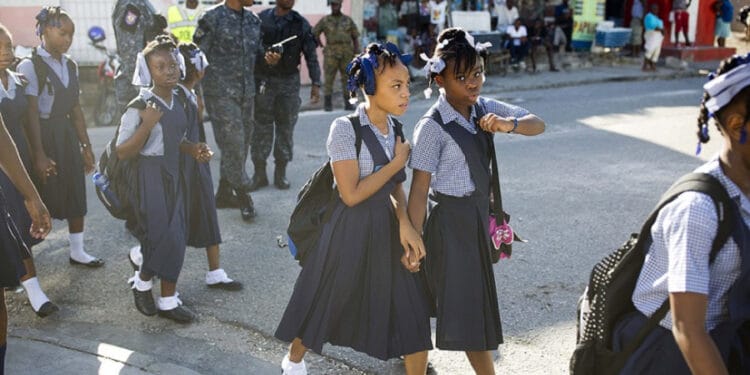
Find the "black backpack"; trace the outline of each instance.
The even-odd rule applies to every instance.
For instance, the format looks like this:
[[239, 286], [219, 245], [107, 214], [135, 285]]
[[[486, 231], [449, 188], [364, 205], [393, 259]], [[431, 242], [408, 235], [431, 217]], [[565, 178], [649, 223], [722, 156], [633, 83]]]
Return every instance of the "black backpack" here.
[[[289, 250], [302, 267], [303, 267], [305, 258], [317, 245], [323, 225], [329, 221], [335, 204], [338, 191], [334, 186], [334, 176], [329, 160], [314, 172], [298, 193], [297, 203], [290, 217], [290, 221], [287, 229]], [[357, 114], [346, 116], [351, 123], [355, 133], [355, 145], [357, 157], [359, 155], [362, 141], [361, 124]], [[395, 134], [403, 139], [403, 125], [393, 118], [395, 126]]]
[[734, 227], [735, 222], [733, 202], [720, 182], [710, 175], [702, 173], [692, 173], [682, 177], [665, 193], [642, 227], [639, 234], [634, 233], [625, 244], [598, 263], [592, 271], [587, 289], [579, 300], [577, 313], [578, 333], [576, 347], [570, 362], [570, 375], [617, 375], [634, 351], [638, 348], [646, 337], [666, 315], [670, 306], [668, 298], [662, 305], [648, 320], [629, 344], [621, 352], [612, 352], [612, 334], [616, 325], [625, 315], [636, 310], [632, 302], [632, 297], [646, 254], [651, 243], [651, 229], [661, 208], [672, 201], [680, 194], [689, 191], [695, 191], [709, 195], [715, 203], [719, 220], [717, 235], [713, 243], [710, 258], [712, 262], [729, 237]]
[[[31, 54], [31, 55], [24, 58], [18, 61], [29, 60], [33, 63], [34, 72], [37, 78], [38, 86], [37, 97], [42, 93], [44, 88], [48, 83], [48, 79], [49, 69], [48, 65], [44, 62], [42, 58], [38, 53], [36, 48], [33, 48]], [[76, 71], [77, 67], [75, 62], [71, 59], [67, 59], [67, 68], [70, 70]]]
[[[137, 195], [136, 184], [130, 166], [131, 160], [120, 160], [116, 151], [116, 144], [119, 134], [120, 126], [118, 124], [114, 137], [108, 142], [100, 156], [97, 165], [98, 172], [94, 176], [94, 185], [97, 197], [112, 216], [118, 219], [127, 220], [135, 219], [135, 211], [133, 204]], [[189, 100], [184, 90], [178, 88], [176, 97], [186, 110], [189, 120], [191, 114], [188, 106]], [[147, 103], [139, 96], [134, 99], [127, 105], [126, 109], [131, 108], [142, 110], [146, 108]]]

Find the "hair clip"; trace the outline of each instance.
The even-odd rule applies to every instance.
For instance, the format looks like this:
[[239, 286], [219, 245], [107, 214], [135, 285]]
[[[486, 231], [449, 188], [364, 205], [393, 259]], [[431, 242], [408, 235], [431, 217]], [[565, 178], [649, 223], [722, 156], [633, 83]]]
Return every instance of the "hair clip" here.
[[430, 73], [440, 74], [444, 70], [446, 65], [445, 61], [441, 58], [436, 56], [432, 57], [428, 57], [425, 53], [421, 53], [419, 58], [426, 62], [424, 69], [428, 77], [432, 74]]

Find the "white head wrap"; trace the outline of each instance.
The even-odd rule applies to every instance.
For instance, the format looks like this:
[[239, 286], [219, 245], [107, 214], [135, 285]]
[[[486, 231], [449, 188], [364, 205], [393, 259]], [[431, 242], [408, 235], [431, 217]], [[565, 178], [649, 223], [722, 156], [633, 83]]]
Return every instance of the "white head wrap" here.
[[746, 63], [738, 66], [723, 74], [717, 76], [702, 86], [711, 98], [705, 104], [706, 108], [713, 114], [729, 103], [741, 90], [750, 85], [750, 63]]
[[[136, 86], [145, 87], [149, 87], [152, 83], [152, 79], [146, 59], [142, 52], [139, 52], [136, 59], [136, 66], [131, 83]], [[180, 50], [174, 49], [172, 53], [178, 64], [180, 70], [181, 78], [184, 78], [186, 70], [185, 61], [184, 57], [178, 52]]]

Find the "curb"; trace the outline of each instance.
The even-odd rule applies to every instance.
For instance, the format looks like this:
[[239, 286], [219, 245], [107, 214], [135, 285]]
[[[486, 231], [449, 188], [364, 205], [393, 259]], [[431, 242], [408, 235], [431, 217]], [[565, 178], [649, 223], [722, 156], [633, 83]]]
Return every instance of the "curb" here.
[[[185, 367], [169, 362], [165, 362], [149, 355], [107, 343], [91, 341], [79, 338], [59, 335], [53, 336], [39, 330], [28, 328], [15, 329], [7, 335], [9, 338], [51, 345], [65, 350], [104, 359], [138, 369], [144, 372], [157, 374], [168, 373], [191, 375], [200, 375], [199, 373]], [[100, 354], [103, 345], [106, 345], [107, 350], [107, 354]]]

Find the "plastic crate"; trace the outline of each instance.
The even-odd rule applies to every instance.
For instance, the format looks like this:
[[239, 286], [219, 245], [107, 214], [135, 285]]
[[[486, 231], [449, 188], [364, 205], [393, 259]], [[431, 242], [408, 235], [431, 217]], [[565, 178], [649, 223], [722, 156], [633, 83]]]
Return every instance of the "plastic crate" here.
[[625, 46], [629, 42], [631, 34], [631, 29], [627, 28], [611, 28], [613, 29], [601, 30], [597, 30], [595, 35], [595, 39], [596, 45], [607, 48], [620, 48]]

